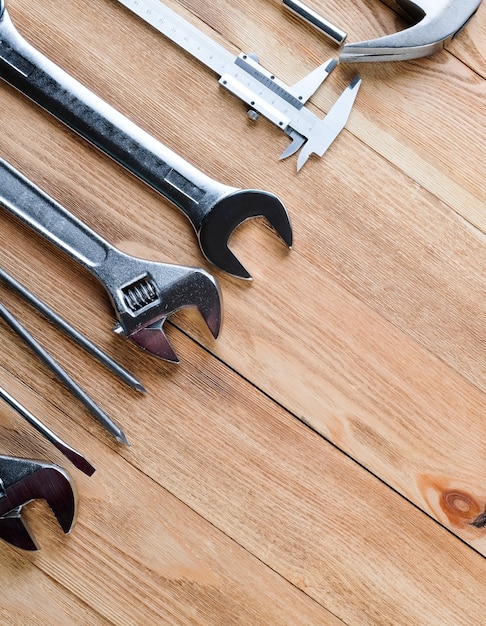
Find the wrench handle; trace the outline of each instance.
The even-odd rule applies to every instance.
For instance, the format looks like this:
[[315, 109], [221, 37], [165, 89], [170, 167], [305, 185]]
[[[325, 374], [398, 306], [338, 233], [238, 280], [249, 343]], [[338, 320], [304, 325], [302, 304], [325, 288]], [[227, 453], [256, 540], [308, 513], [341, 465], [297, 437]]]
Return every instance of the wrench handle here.
[[5, 8], [0, 20], [0, 77], [20, 91], [175, 204], [189, 219], [197, 233], [204, 218], [218, 200], [232, 192], [234, 188], [223, 185], [204, 174], [128, 119], [51, 61], [27, 42], [14, 27]]
[[93, 231], [2, 159], [0, 159], [0, 204], [15, 216], [38, 232], [88, 269], [97, 277], [110, 252], [112, 254], [117, 252], [112, 246]]

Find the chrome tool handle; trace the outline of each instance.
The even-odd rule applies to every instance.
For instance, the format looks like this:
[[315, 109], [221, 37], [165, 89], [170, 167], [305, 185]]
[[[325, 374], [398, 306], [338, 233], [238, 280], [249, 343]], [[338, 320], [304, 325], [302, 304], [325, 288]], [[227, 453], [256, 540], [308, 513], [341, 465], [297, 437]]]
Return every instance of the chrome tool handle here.
[[339, 45], [343, 44], [347, 37], [347, 33], [342, 30], [320, 15], [315, 11], [309, 7], [300, 0], [282, 0], [284, 6], [285, 6], [296, 15], [321, 32], [334, 42]]
[[0, 2], [0, 52], [0, 77], [30, 98], [167, 198], [186, 214], [197, 232], [204, 218], [215, 203], [236, 189], [221, 184], [203, 173], [140, 128], [68, 74], [28, 43], [13, 26], [3, 1]]
[[109, 255], [118, 253], [112, 246], [51, 198], [7, 163], [0, 158], [0, 204], [17, 217], [64, 251], [88, 269], [99, 278], [101, 269]]

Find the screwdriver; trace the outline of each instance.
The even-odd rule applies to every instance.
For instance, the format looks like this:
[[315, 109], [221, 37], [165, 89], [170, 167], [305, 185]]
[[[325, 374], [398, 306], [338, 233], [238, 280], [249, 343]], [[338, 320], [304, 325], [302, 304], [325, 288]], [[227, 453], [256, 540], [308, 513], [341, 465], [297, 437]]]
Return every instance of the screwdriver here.
[[95, 472], [95, 468], [88, 462], [86, 458], [67, 444], [22, 405], [4, 389], [0, 386], [0, 397], [41, 433], [45, 437], [67, 458], [80, 470], [89, 476]]
[[18, 281], [5, 270], [0, 267], [0, 280], [21, 296], [37, 310], [91, 354], [113, 372], [122, 380], [133, 388], [140, 392], [144, 393], [145, 389], [140, 381], [82, 334]]

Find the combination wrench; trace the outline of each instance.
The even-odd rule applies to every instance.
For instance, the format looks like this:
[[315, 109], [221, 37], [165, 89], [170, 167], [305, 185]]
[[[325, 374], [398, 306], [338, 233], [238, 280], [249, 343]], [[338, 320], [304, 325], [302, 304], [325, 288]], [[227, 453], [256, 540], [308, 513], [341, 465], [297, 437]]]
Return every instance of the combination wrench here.
[[237, 277], [250, 280], [251, 276], [228, 247], [228, 241], [234, 229], [245, 220], [259, 216], [265, 217], [288, 246], [292, 245], [292, 230], [288, 214], [282, 202], [274, 194], [254, 189], [245, 190], [219, 183], [202, 172], [136, 125], [51, 61], [27, 42], [15, 28], [6, 9], [4, 0], [0, 0], [0, 77], [23, 93], [176, 205], [190, 221], [197, 235], [201, 250], [206, 258], [218, 268]]

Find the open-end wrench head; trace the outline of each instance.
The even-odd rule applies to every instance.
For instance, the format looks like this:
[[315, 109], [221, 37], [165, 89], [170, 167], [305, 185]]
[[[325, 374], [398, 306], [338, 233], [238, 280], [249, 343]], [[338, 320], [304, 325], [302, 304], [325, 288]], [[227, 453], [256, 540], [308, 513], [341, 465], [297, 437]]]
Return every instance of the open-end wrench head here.
[[208, 260], [220, 269], [236, 277], [248, 280], [252, 277], [228, 247], [228, 242], [235, 228], [248, 219], [261, 216], [267, 219], [284, 242], [290, 247], [292, 246], [292, 230], [290, 220], [286, 208], [276, 195], [258, 190], [237, 190], [221, 199], [210, 209], [197, 231], [201, 250]]
[[[33, 500], [45, 500], [51, 509], [65, 533], [70, 532], [74, 524], [76, 513], [76, 498], [68, 475], [61, 467], [44, 462], [5, 456], [0, 456], [0, 477], [1, 481], [0, 518], [15, 520], [16, 516], [20, 519], [22, 507]], [[22, 529], [19, 524], [14, 521], [9, 526], [8, 522], [4, 522], [5, 533], [18, 530], [18, 542], [25, 543], [25, 535], [28, 531], [22, 522]], [[5, 538], [9, 535], [3, 535], [0, 521], [0, 537]], [[34, 547], [35, 542], [31, 536]]]
[[407, 60], [427, 56], [441, 49], [463, 28], [479, 7], [481, 0], [412, 0], [382, 0], [389, 6], [400, 9], [402, 13], [408, 16], [415, 22], [413, 26], [402, 31], [373, 40], [345, 44], [340, 55], [340, 62], [373, 62], [397, 60]]

